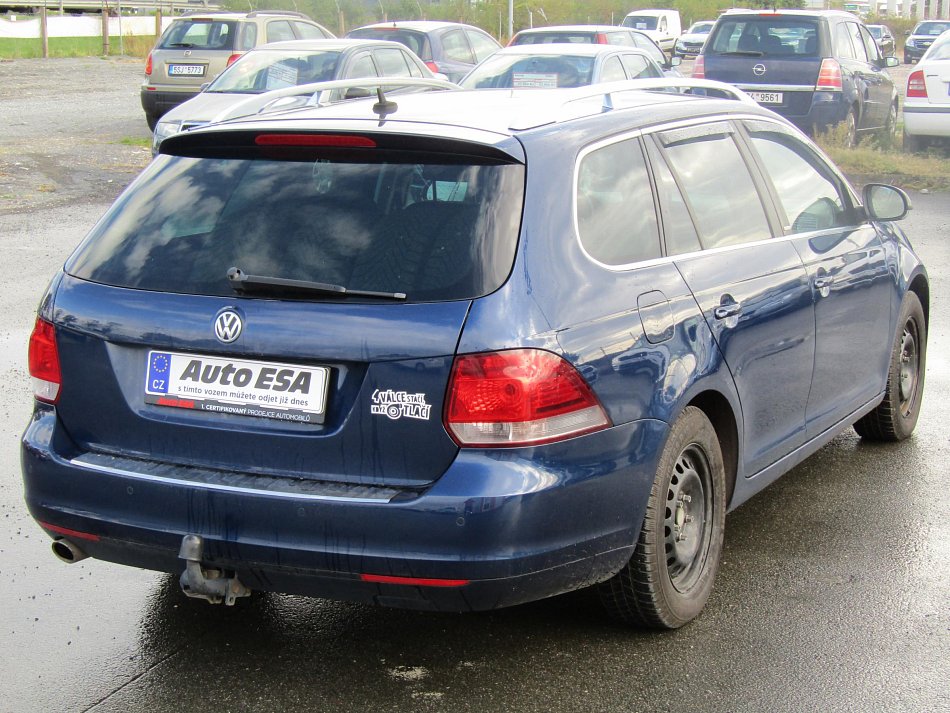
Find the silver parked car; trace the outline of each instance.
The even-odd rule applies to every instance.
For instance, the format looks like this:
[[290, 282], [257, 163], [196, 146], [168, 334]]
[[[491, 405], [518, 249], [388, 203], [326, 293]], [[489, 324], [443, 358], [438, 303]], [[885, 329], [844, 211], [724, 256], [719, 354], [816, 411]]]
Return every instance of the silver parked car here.
[[[235, 105], [246, 100], [248, 96], [305, 84], [346, 79], [389, 77], [434, 78], [433, 74], [416, 55], [398, 42], [347, 39], [277, 42], [249, 51], [214, 80], [200, 94], [166, 113], [156, 126], [153, 135], [153, 152], [164, 139], [181, 131], [205, 124]], [[343, 90], [336, 90], [325, 100], [334, 101], [366, 95], [366, 90], [347, 93]]]

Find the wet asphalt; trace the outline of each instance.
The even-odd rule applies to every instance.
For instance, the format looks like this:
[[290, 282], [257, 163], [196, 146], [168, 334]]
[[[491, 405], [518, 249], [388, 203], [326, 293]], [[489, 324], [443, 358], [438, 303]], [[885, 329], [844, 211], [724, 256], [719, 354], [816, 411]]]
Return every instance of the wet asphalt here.
[[[50, 119], [49, 143], [27, 155], [23, 148], [30, 122], [0, 131], [0, 297], [0, 704], [0, 711], [638, 711], [950, 711], [950, 490], [948, 484], [950, 361], [950, 293], [945, 266], [950, 265], [950, 194], [913, 194], [915, 209], [902, 224], [930, 268], [932, 293], [929, 349], [923, 412], [913, 438], [899, 445], [865, 445], [849, 430], [727, 518], [723, 564], [704, 615], [680, 631], [658, 634], [623, 628], [606, 619], [589, 595], [578, 593], [494, 613], [449, 615], [402, 611], [263, 593], [227, 608], [185, 598], [173, 577], [90, 560], [67, 566], [52, 557], [48, 539], [26, 513], [19, 476], [19, 437], [33, 407], [25, 353], [34, 308], [49, 278], [147, 156], [118, 140], [147, 135], [136, 97], [139, 68], [114, 62], [115, 84], [128, 90], [87, 105], [68, 122], [56, 108], [57, 96], [31, 90]], [[69, 130], [105, 105], [112, 114], [111, 135], [69, 140]], [[32, 98], [2, 96], [0, 127], [22, 117]], [[74, 150], [112, 157], [96, 170], [77, 169]], [[0, 81], [17, 69], [0, 63]], [[33, 63], [23, 71], [45, 73]]]

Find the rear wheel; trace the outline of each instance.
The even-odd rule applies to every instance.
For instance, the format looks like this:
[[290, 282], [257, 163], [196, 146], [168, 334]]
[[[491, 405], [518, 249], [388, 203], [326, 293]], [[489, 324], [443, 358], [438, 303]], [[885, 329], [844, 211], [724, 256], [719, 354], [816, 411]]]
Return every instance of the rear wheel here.
[[924, 146], [924, 142], [920, 136], [904, 133], [903, 138], [903, 147], [906, 152], [917, 152], [923, 150]]
[[854, 424], [855, 431], [865, 440], [882, 441], [898, 441], [908, 438], [914, 430], [918, 417], [923, 394], [926, 359], [927, 329], [922, 307], [916, 293], [908, 292], [903, 299], [898, 330], [892, 349], [884, 400], [871, 412]]
[[723, 542], [725, 511], [725, 470], [717, 434], [706, 415], [697, 407], [687, 407], [674, 423], [661, 456], [638, 540], [630, 561], [616, 576], [597, 586], [601, 601], [612, 616], [624, 622], [657, 629], [674, 629], [686, 624], [701, 612], [711, 591], [718, 566]]
[[884, 126], [881, 133], [881, 139], [889, 146], [893, 145], [895, 140], [897, 129], [898, 107], [896, 100], [890, 107]]
[[856, 109], [852, 107], [849, 111], [844, 121], [845, 131], [844, 141], [847, 148], [853, 148], [859, 143], [857, 127], [858, 125], [857, 113]]

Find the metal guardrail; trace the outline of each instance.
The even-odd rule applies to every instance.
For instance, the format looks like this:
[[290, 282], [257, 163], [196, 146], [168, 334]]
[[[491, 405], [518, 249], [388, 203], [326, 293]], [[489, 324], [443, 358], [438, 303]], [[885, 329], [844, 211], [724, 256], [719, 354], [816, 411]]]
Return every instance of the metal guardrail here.
[[193, 11], [220, 10], [221, 4], [204, 0], [48, 0], [0, 0], [0, 12], [7, 10], [16, 10], [45, 8], [49, 11], [67, 12], [76, 10], [101, 11], [104, 7], [108, 10], [118, 9], [148, 12], [153, 12], [157, 10], [170, 15]]

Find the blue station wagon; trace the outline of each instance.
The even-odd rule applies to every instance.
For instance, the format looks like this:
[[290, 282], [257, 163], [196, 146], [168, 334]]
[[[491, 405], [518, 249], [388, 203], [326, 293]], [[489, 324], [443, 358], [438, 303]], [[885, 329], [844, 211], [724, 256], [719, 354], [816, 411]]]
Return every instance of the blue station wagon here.
[[572, 89], [446, 91], [370, 99], [234, 119], [173, 136], [69, 258], [42, 298], [29, 348], [36, 407], [21, 443], [26, 502], [62, 561], [88, 557], [179, 574], [185, 594], [229, 604], [257, 589], [442, 611], [488, 610], [593, 586], [618, 620], [654, 628], [678, 628], [699, 615], [714, 585], [728, 509], [736, 508], [852, 424], [865, 440], [902, 440], [913, 433], [923, 393], [930, 288], [926, 271], [896, 222], [910, 206], [905, 194], [885, 185], [868, 185], [860, 197], [818, 149], [789, 123], [753, 102], [662, 91], [663, 79]]

